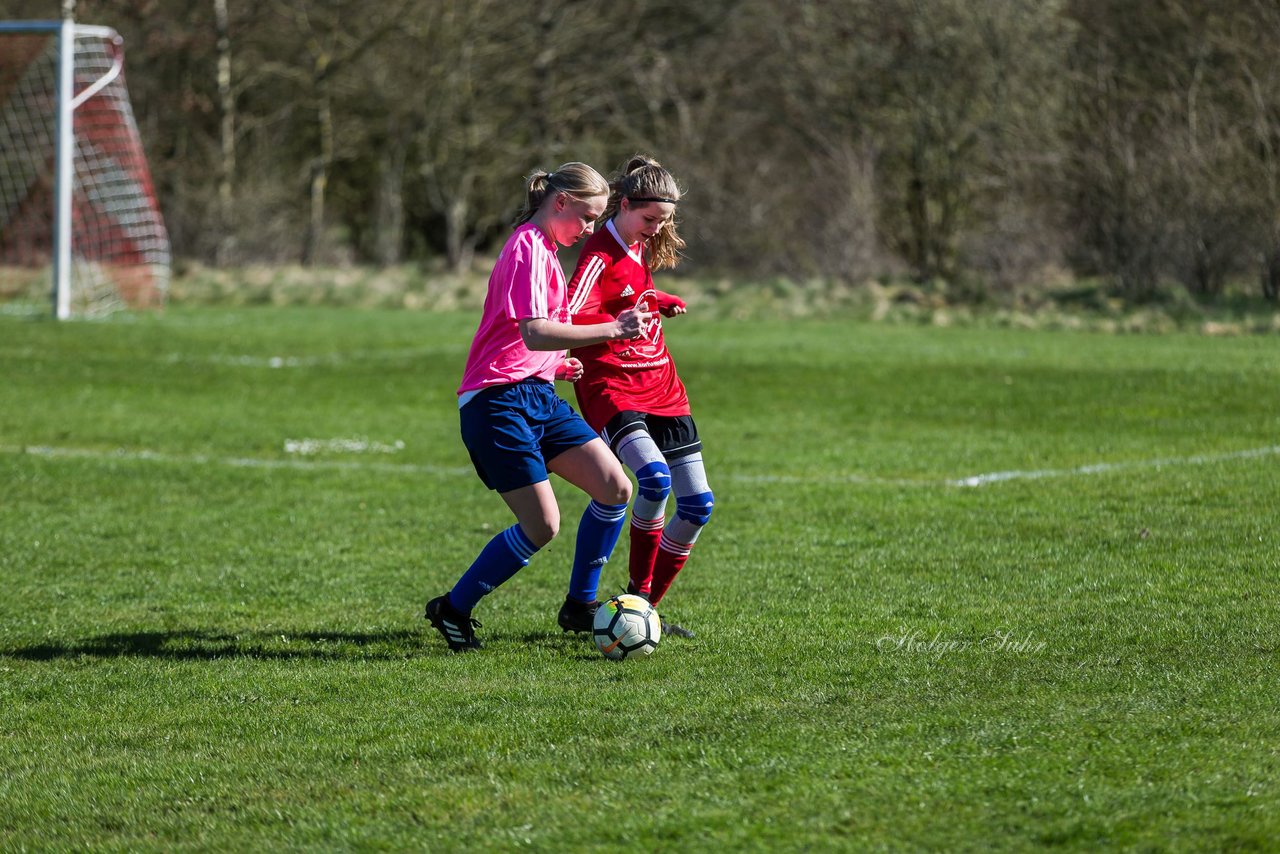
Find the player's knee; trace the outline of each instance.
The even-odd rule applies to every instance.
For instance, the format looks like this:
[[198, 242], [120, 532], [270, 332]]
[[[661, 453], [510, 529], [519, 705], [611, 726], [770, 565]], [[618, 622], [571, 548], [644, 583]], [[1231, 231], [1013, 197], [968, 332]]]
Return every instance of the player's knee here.
[[520, 525], [525, 535], [536, 548], [540, 549], [547, 545], [558, 535], [559, 527], [559, 517], [542, 516], [531, 520], [521, 520]]
[[663, 461], [655, 461], [642, 466], [636, 473], [637, 482], [641, 497], [649, 501], [661, 501], [669, 495], [671, 484], [671, 474], [668, 465]]
[[676, 513], [679, 518], [696, 525], [703, 526], [710, 520], [714, 506], [714, 498], [711, 490], [700, 493], [678, 497]]
[[605, 481], [598, 494], [593, 494], [592, 497], [601, 504], [612, 505], [624, 505], [630, 502], [632, 495], [632, 483], [619, 466], [618, 472]]

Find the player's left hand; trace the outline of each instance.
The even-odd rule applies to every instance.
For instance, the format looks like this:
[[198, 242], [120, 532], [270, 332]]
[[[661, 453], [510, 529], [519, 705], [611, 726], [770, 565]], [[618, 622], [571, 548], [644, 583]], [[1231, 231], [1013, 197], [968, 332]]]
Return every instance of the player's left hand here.
[[579, 359], [572, 357], [567, 357], [556, 372], [556, 379], [573, 383], [580, 379], [584, 372], [583, 364]]
[[657, 292], [657, 307], [659, 312], [665, 317], [673, 317], [687, 312], [686, 302], [677, 296], [663, 292]]

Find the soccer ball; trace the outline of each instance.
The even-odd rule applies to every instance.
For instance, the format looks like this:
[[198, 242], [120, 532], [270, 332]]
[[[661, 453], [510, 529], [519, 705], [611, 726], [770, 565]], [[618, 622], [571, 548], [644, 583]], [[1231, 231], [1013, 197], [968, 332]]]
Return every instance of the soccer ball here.
[[656, 611], [643, 597], [631, 594], [620, 594], [600, 603], [594, 618], [593, 639], [600, 652], [609, 659], [621, 660], [634, 655], [649, 655], [656, 649], [661, 637], [661, 622]]

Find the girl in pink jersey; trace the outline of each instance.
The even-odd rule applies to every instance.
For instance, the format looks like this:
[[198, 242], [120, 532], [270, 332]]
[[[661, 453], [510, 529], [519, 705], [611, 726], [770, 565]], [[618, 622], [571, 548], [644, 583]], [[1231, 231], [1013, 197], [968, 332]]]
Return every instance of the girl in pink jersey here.
[[[684, 242], [678, 235], [673, 217], [681, 192], [671, 174], [650, 158], [638, 155], [625, 165], [612, 184], [603, 227], [586, 242], [569, 287], [570, 308], [576, 323], [595, 324], [629, 310], [655, 312], [638, 338], [579, 346], [570, 352], [583, 363], [583, 374], [574, 385], [579, 405], [589, 425], [598, 431], [635, 476], [639, 487], [632, 510], [628, 591], [646, 596], [657, 606], [686, 562], [703, 526], [708, 522], [715, 502], [703, 466], [702, 447], [684, 386], [664, 342], [659, 314], [669, 317], [685, 312], [684, 301], [655, 289], [652, 271], [677, 264]], [[677, 511], [668, 523], [665, 518], [667, 499], [674, 491]], [[664, 631], [692, 637], [687, 629], [664, 621]]]
[[454, 652], [480, 648], [471, 611], [482, 598], [511, 577], [559, 532], [560, 512], [548, 478], [551, 471], [588, 493], [591, 499], [579, 525], [568, 596], [557, 617], [564, 631], [591, 632], [600, 572], [620, 534], [631, 493], [630, 482], [611, 451], [589, 426], [554, 391], [553, 379], [577, 380], [582, 364], [564, 356], [567, 348], [639, 337], [651, 316], [638, 308], [590, 325], [572, 325], [567, 309], [567, 286], [555, 251], [591, 233], [605, 207], [610, 187], [594, 169], [581, 163], [568, 163], [551, 173], [535, 171], [528, 180], [526, 202], [492, 272], [480, 324], [473, 341], [458, 394], [462, 437], [482, 482], [502, 496], [517, 522], [493, 538], [449, 592], [428, 601], [425, 616]]

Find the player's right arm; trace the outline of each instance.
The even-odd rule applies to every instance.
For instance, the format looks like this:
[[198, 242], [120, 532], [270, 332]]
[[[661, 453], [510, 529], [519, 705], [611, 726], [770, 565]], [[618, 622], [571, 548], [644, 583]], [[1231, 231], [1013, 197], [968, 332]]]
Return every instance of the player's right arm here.
[[520, 335], [529, 350], [559, 350], [583, 347], [610, 341], [625, 339], [629, 340], [641, 337], [645, 326], [652, 317], [652, 313], [628, 308], [612, 320], [593, 324], [560, 323], [546, 318], [524, 318], [519, 321]]
[[601, 276], [611, 263], [608, 253], [598, 250], [588, 250], [581, 254], [572, 277], [568, 283], [566, 304], [571, 316], [570, 323], [559, 323], [543, 318], [529, 318], [520, 321], [521, 334], [526, 346], [531, 350], [576, 349], [610, 341], [635, 339], [642, 336], [645, 325], [652, 316], [650, 312], [625, 310], [616, 317], [602, 311]]
[[[530, 351], [549, 351], [564, 350], [623, 339], [633, 339], [641, 336], [645, 325], [652, 315], [648, 312], [624, 311], [616, 317], [606, 316], [599, 318], [600, 322], [582, 325], [571, 323], [571, 313], [553, 304], [551, 283], [554, 259], [548, 260], [529, 238], [528, 246], [515, 245], [510, 263], [505, 270], [506, 315], [515, 320], [523, 343]], [[562, 316], [566, 322], [551, 319]]]

